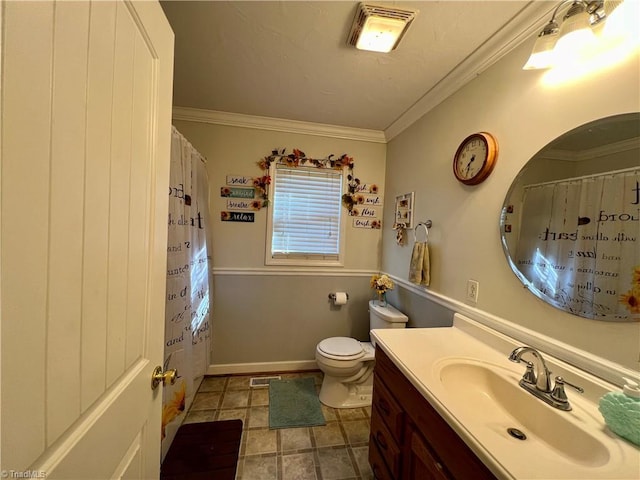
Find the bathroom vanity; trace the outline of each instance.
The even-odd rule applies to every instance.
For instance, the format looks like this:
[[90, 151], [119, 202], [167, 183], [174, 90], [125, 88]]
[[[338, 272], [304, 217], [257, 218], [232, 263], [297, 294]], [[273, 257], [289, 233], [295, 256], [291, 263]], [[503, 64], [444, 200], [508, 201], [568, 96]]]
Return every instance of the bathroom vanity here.
[[369, 448], [369, 461], [376, 478], [385, 480], [506, 479], [637, 479], [640, 471], [640, 448], [609, 431], [597, 409], [598, 398], [617, 387], [550, 356], [545, 355], [546, 362], [554, 376], [560, 375], [584, 388], [584, 394], [568, 391], [571, 411], [564, 411], [550, 406], [521, 387], [519, 382], [525, 372], [525, 362], [518, 364], [508, 361], [509, 354], [522, 343], [456, 313], [453, 327], [371, 331], [377, 346]]
[[495, 477], [400, 371], [379, 347], [376, 351], [376, 360], [370, 434], [369, 457], [371, 466], [376, 478], [390, 480], [403, 478], [410, 479], [435, 480], [472, 478], [478, 480], [495, 479]]

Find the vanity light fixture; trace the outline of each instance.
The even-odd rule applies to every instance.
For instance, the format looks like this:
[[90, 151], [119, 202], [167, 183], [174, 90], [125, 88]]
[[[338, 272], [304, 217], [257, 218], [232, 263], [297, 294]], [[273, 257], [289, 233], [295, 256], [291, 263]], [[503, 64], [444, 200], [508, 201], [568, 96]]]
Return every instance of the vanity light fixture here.
[[[633, 9], [632, 4], [637, 0], [564, 0], [555, 9], [550, 20], [539, 34], [528, 60], [523, 69], [542, 69], [569, 63], [587, 56], [593, 52], [603, 47], [597, 44], [605, 41], [604, 37], [612, 38], [617, 35], [626, 39], [626, 35], [621, 35], [618, 20], [613, 18], [626, 16], [625, 9]], [[560, 10], [569, 7], [560, 24], [556, 18]], [[637, 27], [630, 27], [636, 31], [631, 33], [637, 36]], [[617, 31], [611, 35], [612, 29]]]
[[396, 48], [416, 16], [419, 10], [374, 5], [359, 3], [347, 41], [348, 45], [354, 46], [358, 49], [386, 53]]

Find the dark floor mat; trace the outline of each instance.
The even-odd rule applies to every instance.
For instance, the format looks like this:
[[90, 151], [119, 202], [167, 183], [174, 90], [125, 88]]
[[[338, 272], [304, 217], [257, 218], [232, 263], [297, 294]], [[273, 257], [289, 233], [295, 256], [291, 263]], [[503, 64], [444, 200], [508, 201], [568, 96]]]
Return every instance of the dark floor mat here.
[[161, 480], [199, 480], [203, 479], [234, 480], [235, 476], [243, 425], [241, 420], [227, 420], [221, 421], [186, 424], [181, 426], [178, 431], [161, 467]]

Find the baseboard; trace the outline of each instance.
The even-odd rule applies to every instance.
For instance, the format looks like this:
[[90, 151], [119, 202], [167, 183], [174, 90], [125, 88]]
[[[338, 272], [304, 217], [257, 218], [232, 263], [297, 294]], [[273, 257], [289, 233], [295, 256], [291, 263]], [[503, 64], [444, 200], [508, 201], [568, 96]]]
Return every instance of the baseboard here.
[[318, 366], [315, 360], [301, 360], [299, 361], [267, 362], [253, 363], [221, 364], [209, 365], [206, 374], [209, 375], [237, 374], [250, 374], [259, 373], [282, 372], [308, 370], [317, 370]]

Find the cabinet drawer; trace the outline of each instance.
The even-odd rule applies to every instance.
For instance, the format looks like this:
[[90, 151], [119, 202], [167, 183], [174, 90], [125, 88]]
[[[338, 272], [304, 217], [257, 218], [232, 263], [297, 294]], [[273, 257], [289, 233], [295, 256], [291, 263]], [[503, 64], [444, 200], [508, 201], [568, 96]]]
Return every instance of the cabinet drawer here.
[[403, 427], [404, 423], [403, 418], [404, 414], [402, 409], [398, 403], [389, 391], [381, 379], [374, 377], [374, 383], [372, 403], [373, 407], [377, 409], [390, 431], [396, 439], [401, 439], [403, 435]]
[[375, 413], [372, 414], [370, 430], [370, 444], [375, 444], [384, 460], [393, 478], [399, 478], [401, 462], [401, 452], [396, 440], [392, 435], [385, 425], [378, 412], [374, 409]]
[[415, 431], [411, 431], [409, 446], [411, 452], [409, 465], [407, 467], [407, 471], [410, 472], [410, 478], [425, 480], [450, 480], [452, 478], [440, 460], [434, 454], [431, 449], [427, 445], [425, 440]]
[[395, 480], [389, 471], [383, 459], [382, 455], [373, 438], [370, 438], [369, 447], [369, 461], [372, 471], [376, 480]]

